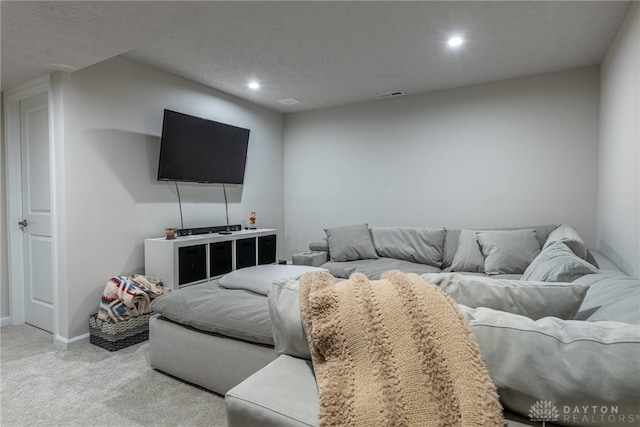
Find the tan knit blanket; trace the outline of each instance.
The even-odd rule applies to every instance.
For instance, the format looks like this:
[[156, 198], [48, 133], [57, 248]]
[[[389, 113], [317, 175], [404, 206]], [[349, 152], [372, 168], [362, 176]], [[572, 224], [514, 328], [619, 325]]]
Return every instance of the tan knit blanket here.
[[338, 282], [327, 272], [304, 275], [300, 281], [300, 300], [303, 325], [308, 338], [320, 397], [320, 426], [503, 426], [502, 413], [497, 393], [479, 353], [478, 346], [464, 318], [453, 301], [441, 290], [416, 275], [390, 271], [377, 281], [369, 281], [363, 274], [355, 274], [347, 281]]

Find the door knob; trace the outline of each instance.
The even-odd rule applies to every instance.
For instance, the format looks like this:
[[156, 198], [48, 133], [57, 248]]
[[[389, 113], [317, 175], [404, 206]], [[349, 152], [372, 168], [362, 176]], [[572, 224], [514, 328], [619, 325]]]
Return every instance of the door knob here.
[[28, 225], [28, 221], [25, 219], [22, 220], [18, 222], [18, 223], [21, 229], [24, 230]]

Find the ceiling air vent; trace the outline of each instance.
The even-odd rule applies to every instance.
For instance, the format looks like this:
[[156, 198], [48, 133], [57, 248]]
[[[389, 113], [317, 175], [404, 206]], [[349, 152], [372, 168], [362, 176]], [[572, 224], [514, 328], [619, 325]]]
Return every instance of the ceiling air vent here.
[[394, 92], [382, 93], [377, 95], [378, 98], [384, 98], [397, 97], [405, 95], [405, 92], [403, 91], [392, 91]]

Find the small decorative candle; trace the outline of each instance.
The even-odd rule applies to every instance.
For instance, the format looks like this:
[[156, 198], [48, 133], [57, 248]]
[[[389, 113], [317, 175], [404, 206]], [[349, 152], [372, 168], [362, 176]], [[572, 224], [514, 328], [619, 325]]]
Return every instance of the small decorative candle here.
[[257, 217], [256, 212], [250, 212], [249, 219], [249, 228], [251, 229], [255, 229], [256, 227], [256, 219]]

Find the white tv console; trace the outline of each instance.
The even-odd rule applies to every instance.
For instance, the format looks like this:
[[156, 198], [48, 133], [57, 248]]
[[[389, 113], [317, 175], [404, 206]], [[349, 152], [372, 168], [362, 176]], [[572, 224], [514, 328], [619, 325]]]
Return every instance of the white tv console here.
[[236, 231], [226, 235], [216, 233], [178, 237], [170, 240], [163, 238], [144, 239], [145, 274], [160, 278], [165, 286], [174, 290], [181, 287], [212, 280], [238, 268], [275, 263], [277, 259], [276, 241], [277, 229], [253, 229]]

